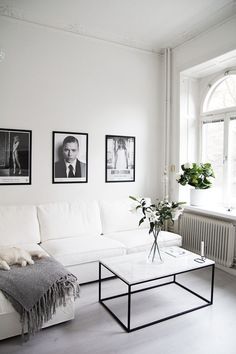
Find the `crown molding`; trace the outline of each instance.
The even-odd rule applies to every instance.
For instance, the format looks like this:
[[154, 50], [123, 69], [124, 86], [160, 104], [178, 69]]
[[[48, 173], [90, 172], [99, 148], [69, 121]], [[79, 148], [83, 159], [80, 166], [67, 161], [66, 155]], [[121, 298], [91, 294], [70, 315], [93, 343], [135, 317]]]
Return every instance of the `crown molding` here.
[[0, 5], [0, 16], [7, 18], [16, 20], [46, 28], [65, 32], [80, 36], [86, 38], [105, 42], [110, 43], [116, 45], [127, 47], [140, 51], [150, 53], [158, 56], [162, 54], [162, 51], [157, 51], [153, 48], [151, 48], [144, 43], [140, 44], [140, 42], [130, 37], [112, 39], [106, 38], [104, 34], [100, 33], [96, 33], [96, 34], [89, 32], [90, 31], [80, 24], [67, 24], [63, 26], [57, 26], [41, 23], [36, 21], [30, 20], [26, 18], [23, 12], [16, 8], [11, 7], [6, 5]]

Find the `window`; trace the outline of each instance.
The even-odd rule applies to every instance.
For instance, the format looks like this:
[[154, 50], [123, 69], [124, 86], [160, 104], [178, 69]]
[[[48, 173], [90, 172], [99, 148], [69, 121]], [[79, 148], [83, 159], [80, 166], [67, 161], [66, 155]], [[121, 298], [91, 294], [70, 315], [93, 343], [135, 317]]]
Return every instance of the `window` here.
[[209, 85], [209, 90], [205, 97], [202, 108], [201, 123], [201, 160], [205, 162], [210, 162], [214, 168], [216, 179], [214, 184], [215, 195], [220, 204], [222, 204], [228, 207], [236, 206], [236, 73], [228, 74], [227, 75], [217, 80], [213, 85]]
[[236, 107], [236, 75], [227, 75], [217, 81], [214, 85], [210, 85], [210, 89], [208, 93], [204, 102], [203, 108], [203, 112], [207, 112], [232, 107]]

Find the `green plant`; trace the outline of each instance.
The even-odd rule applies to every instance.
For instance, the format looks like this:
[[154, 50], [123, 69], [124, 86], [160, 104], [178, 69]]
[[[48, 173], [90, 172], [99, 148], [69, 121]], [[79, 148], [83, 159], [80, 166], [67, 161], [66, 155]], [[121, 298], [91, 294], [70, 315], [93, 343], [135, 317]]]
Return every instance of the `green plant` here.
[[204, 163], [206, 164], [200, 163], [201, 164], [193, 163], [186, 163], [182, 165], [181, 164], [182, 173], [178, 174], [176, 178], [177, 182], [183, 186], [187, 185], [187, 184], [195, 188], [196, 189], [207, 189], [211, 187], [212, 185], [212, 178], [215, 178], [214, 172], [212, 167], [210, 163]]

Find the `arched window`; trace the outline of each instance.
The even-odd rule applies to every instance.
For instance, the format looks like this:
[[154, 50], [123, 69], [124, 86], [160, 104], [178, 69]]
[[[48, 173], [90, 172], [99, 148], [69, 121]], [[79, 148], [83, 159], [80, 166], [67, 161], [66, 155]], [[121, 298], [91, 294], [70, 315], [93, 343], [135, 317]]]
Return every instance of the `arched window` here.
[[208, 84], [209, 89], [203, 100], [201, 119], [201, 160], [212, 163], [216, 176], [215, 182], [216, 200], [228, 207], [236, 206], [236, 71], [226, 72], [223, 76], [213, 83]]
[[226, 75], [222, 78], [216, 81], [213, 85], [209, 85], [210, 88], [208, 92], [204, 101], [203, 108], [203, 112], [207, 112], [222, 109], [233, 107], [236, 107], [236, 75], [234, 74], [229, 74], [231, 75]]

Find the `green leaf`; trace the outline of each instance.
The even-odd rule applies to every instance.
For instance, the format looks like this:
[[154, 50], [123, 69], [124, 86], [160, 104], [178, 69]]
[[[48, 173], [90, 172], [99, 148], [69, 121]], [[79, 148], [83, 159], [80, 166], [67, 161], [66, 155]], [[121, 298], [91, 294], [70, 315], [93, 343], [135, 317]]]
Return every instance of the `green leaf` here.
[[210, 163], [208, 161], [206, 164], [202, 163], [198, 164], [196, 163], [192, 163], [192, 168], [188, 169], [184, 168], [184, 164], [180, 166], [182, 167], [180, 168], [184, 171], [183, 172], [180, 176], [179, 180], [177, 182], [182, 185], [184, 186], [188, 184], [189, 185], [199, 189], [206, 189], [211, 187], [212, 186], [212, 182], [206, 179], [209, 177], [215, 177], [213, 169]]
[[129, 196], [129, 198], [135, 201], [139, 202], [135, 197], [131, 196]]
[[140, 219], [139, 224], [139, 226], [143, 223], [146, 217], [142, 217], [144, 218]]

